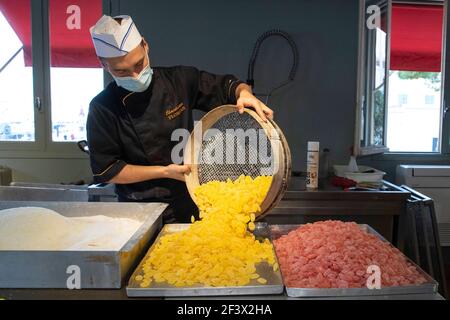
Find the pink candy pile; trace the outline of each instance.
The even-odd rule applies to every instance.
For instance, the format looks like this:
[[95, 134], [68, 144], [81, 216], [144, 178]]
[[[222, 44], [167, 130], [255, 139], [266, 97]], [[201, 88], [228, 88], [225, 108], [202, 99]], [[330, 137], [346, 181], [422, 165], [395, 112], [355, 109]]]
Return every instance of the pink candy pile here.
[[369, 266], [379, 266], [381, 273], [381, 286], [396, 286], [415, 285], [425, 283], [426, 279], [419, 273], [415, 267], [408, 262], [400, 251], [388, 243], [364, 231], [355, 223], [346, 223], [339, 221], [324, 221], [311, 224], [305, 224], [274, 241], [275, 248], [285, 283], [288, 287], [309, 288], [359, 288], [366, 287], [367, 278], [372, 275], [366, 271]]

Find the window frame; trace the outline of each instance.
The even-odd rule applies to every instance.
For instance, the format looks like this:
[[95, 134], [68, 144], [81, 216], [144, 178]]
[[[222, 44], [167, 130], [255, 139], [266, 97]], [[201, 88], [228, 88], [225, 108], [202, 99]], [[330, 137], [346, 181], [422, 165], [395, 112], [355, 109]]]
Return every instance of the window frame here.
[[[82, 159], [86, 158], [86, 154], [83, 154], [77, 145], [77, 141], [57, 142], [52, 140], [52, 123], [51, 119], [52, 113], [51, 102], [50, 51], [49, 0], [30, 0], [31, 12], [32, 43], [33, 75], [33, 102], [35, 129], [35, 141], [30, 142], [24, 141], [0, 141], [0, 152], [1, 158], [35, 158], [39, 159], [44, 158], [59, 158]], [[119, 12], [119, 0], [102, 0], [102, 14], [112, 15], [112, 11]], [[112, 80], [104, 70], [103, 73], [103, 88]], [[41, 108], [38, 110], [37, 104], [38, 98], [40, 101]]]
[[[376, 42], [373, 34], [368, 34], [366, 30], [366, 10], [369, 0], [360, 0], [359, 5], [359, 31], [358, 36], [359, 40], [358, 53], [358, 67], [356, 91], [357, 92], [356, 103], [355, 121], [354, 144], [353, 151], [356, 156], [364, 156], [388, 152], [388, 148], [385, 146], [387, 121], [386, 112], [386, 104], [388, 100], [388, 86], [389, 80], [388, 73], [390, 45], [390, 28], [391, 0], [386, 0], [387, 5], [386, 24], [386, 55], [385, 78], [385, 97], [383, 143], [382, 145], [367, 144], [366, 140], [371, 136], [372, 123], [368, 125], [362, 123], [363, 119], [373, 122], [373, 115], [374, 109], [372, 104], [367, 112], [364, 107], [367, 99], [366, 92], [368, 92], [368, 86], [372, 85], [375, 77], [375, 70], [368, 67], [369, 61], [377, 62], [372, 58], [375, 50], [372, 46]], [[371, 45], [369, 56], [366, 53], [366, 42]], [[370, 4], [374, 4], [380, 1], [370, 1]], [[363, 111], [366, 113], [366, 117], [362, 116]]]
[[[450, 99], [450, 46], [446, 46], [450, 41], [450, 22], [449, 24], [450, 11], [449, 0], [444, 0], [444, 15], [443, 38], [443, 51], [442, 62], [443, 64], [442, 68], [443, 72], [442, 77], [442, 87], [443, 93], [441, 99], [441, 145], [441, 154], [445, 157], [450, 159], [450, 117], [449, 106], [447, 103]], [[447, 50], [449, 51], [447, 55]]]
[[41, 99], [41, 106], [45, 104], [41, 97], [43, 97], [45, 89], [44, 82], [45, 82], [42, 61], [42, 54], [44, 39], [43, 40], [42, 25], [42, 19], [40, 17], [43, 13], [42, 3], [39, 1], [35, 1], [29, 0], [30, 10], [32, 45], [31, 43], [32, 55], [32, 67], [33, 97], [30, 105], [33, 109], [34, 116], [35, 136], [35, 141], [0, 141], [0, 150], [3, 159], [8, 155], [3, 151], [12, 151], [7, 154], [13, 153], [33, 152], [41, 150], [44, 148], [44, 133], [42, 129], [44, 125], [45, 118], [43, 112], [43, 108], [39, 111], [37, 107], [37, 99]]
[[[450, 48], [446, 45], [450, 40], [450, 23], [447, 22], [450, 15], [450, 8], [447, 0], [430, 0], [414, 1], [414, 3], [423, 4], [443, 4], [444, 8], [443, 24], [442, 67], [441, 101], [440, 102], [441, 107], [440, 132], [440, 152], [389, 152], [388, 147], [378, 147], [374, 146], [360, 147], [360, 134], [362, 126], [360, 112], [364, 97], [363, 97], [361, 89], [363, 89], [361, 83], [365, 82], [364, 64], [365, 59], [364, 55], [365, 45], [364, 40], [365, 16], [366, 0], [360, 0], [360, 28], [359, 39], [360, 43], [359, 48], [358, 64], [357, 107], [355, 131], [355, 142], [354, 153], [360, 156], [376, 155], [376, 159], [384, 160], [403, 161], [431, 161], [450, 160], [450, 104], [445, 103], [450, 100], [450, 53], [446, 55], [446, 50]], [[411, 2], [410, 0], [405, 1], [399, 0], [388, 0], [389, 4], [389, 13], [388, 18], [391, 19], [392, 3]], [[389, 20], [387, 40], [388, 53], [390, 53], [390, 44], [391, 24]], [[387, 107], [385, 110], [385, 127], [384, 134], [386, 137], [387, 131]], [[445, 111], [447, 107], [448, 112]]]

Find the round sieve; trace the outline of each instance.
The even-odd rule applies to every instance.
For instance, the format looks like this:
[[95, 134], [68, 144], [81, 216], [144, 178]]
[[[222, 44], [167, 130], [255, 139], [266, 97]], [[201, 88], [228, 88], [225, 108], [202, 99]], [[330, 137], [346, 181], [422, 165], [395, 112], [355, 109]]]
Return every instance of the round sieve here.
[[196, 202], [194, 191], [199, 185], [215, 180], [224, 181], [228, 179], [235, 180], [241, 175], [247, 175], [253, 178], [262, 175], [273, 176], [271, 185], [267, 194], [261, 205], [261, 211], [255, 215], [260, 217], [274, 207], [281, 199], [287, 187], [291, 171], [291, 154], [286, 140], [282, 132], [275, 122], [271, 120], [264, 122], [255, 111], [245, 108], [243, 114], [239, 114], [235, 105], [225, 105], [216, 108], [206, 114], [195, 126], [188, 140], [184, 154], [184, 163], [191, 166], [191, 172], [185, 176], [188, 190], [194, 202]]

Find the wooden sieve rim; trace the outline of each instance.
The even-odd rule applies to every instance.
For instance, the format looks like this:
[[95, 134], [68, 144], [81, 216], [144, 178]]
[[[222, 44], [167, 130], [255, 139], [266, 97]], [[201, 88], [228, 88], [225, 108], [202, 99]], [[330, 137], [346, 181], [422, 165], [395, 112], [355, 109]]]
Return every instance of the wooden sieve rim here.
[[[254, 110], [245, 107], [244, 111], [254, 118], [265, 131], [271, 144], [271, 149], [275, 156], [275, 159], [278, 163], [278, 170], [273, 176], [272, 182], [268, 192], [264, 200], [261, 205], [261, 211], [255, 215], [260, 218], [278, 204], [287, 188], [291, 171], [291, 154], [286, 140], [283, 133], [276, 123], [272, 119], [264, 122]], [[184, 164], [190, 165], [191, 169], [190, 173], [185, 175], [186, 186], [192, 199], [196, 203], [194, 191], [200, 184], [199, 181], [197, 160], [201, 145], [202, 138], [206, 130], [210, 128], [221, 118], [233, 112], [237, 112], [237, 106], [233, 105], [222, 105], [206, 113], [199, 122], [195, 126], [188, 139], [184, 154]]]

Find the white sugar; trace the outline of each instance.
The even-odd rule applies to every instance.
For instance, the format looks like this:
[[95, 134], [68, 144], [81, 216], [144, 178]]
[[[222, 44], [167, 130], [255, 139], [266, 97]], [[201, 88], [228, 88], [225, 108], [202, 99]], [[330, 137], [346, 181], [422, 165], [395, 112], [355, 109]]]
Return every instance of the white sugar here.
[[134, 219], [122, 218], [115, 218], [104, 216], [66, 217], [52, 210], [38, 207], [22, 207], [9, 209], [0, 210], [0, 250], [119, 250], [132, 236], [143, 223]]

